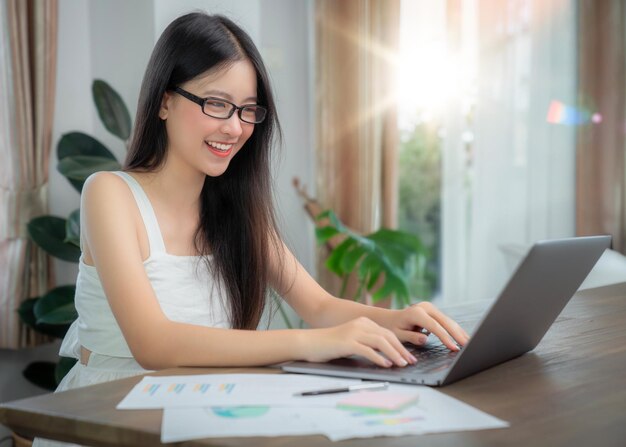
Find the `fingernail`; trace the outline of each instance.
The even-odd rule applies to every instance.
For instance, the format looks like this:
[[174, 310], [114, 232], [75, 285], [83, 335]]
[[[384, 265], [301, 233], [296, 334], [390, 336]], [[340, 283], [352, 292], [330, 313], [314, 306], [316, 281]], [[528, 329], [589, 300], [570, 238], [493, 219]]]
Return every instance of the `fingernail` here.
[[417, 362], [417, 358], [415, 356], [411, 355], [410, 356], [410, 357], [412, 361], [412, 362], [416, 363]]
[[404, 367], [405, 366], [407, 366], [408, 362], [403, 358], [401, 358], [399, 364]]
[[384, 362], [387, 367], [391, 367], [393, 364], [390, 360], [386, 359], [385, 362]]

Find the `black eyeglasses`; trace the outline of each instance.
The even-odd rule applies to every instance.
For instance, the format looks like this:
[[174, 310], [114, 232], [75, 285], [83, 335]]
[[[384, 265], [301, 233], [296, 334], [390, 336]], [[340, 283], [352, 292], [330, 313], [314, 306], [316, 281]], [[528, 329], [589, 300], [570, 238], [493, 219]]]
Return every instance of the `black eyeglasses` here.
[[256, 104], [246, 104], [239, 106], [231, 102], [221, 98], [213, 97], [201, 98], [176, 86], [173, 90], [177, 93], [195, 103], [201, 106], [203, 113], [214, 118], [221, 119], [228, 119], [237, 111], [240, 119], [246, 123], [255, 124], [263, 122], [267, 113], [267, 108]]

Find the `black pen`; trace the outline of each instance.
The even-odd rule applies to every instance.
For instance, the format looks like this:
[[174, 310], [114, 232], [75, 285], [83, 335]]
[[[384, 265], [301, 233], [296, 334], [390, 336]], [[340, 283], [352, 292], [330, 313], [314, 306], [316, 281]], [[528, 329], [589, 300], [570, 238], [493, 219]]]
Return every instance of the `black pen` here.
[[380, 389], [385, 389], [389, 386], [389, 382], [377, 382], [375, 383], [371, 383], [354, 385], [340, 388], [325, 389], [295, 393], [294, 396], [314, 396], [319, 395], [340, 393], [363, 390]]

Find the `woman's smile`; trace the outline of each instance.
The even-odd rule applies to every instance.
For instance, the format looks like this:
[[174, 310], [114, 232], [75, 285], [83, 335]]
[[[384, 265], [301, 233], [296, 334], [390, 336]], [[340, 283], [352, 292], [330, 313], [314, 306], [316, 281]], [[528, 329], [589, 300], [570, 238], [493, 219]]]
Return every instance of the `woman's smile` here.
[[224, 158], [230, 155], [234, 146], [234, 143], [223, 143], [211, 141], [204, 141], [208, 149], [217, 156]]

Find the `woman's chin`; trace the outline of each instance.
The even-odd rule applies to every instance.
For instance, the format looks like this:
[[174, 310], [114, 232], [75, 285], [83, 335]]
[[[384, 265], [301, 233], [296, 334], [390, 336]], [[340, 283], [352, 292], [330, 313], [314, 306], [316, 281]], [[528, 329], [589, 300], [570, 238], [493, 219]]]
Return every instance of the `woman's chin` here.
[[226, 171], [228, 167], [229, 163], [225, 163], [225, 164], [218, 166], [210, 166], [204, 169], [205, 176], [206, 175], [210, 177], [218, 177], [224, 174]]

